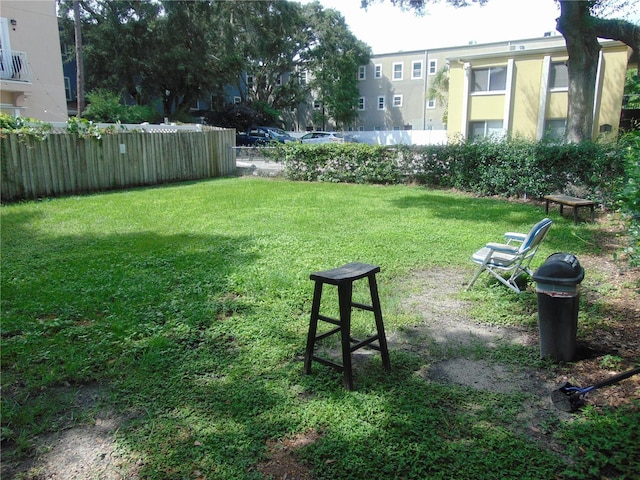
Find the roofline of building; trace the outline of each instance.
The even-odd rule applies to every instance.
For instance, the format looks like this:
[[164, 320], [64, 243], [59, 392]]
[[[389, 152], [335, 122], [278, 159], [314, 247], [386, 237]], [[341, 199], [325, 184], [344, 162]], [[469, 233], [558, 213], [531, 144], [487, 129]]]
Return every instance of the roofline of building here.
[[[550, 51], [558, 51], [567, 50], [563, 35], [554, 35], [550, 36], [535, 37], [513, 40], [507, 40], [484, 43], [478, 43], [448, 47], [442, 47], [430, 49], [420, 49], [405, 51], [388, 52], [381, 54], [375, 54], [371, 55], [371, 60], [378, 58], [402, 55], [420, 55], [451, 52], [448, 58], [456, 58], [455, 51], [463, 50], [470, 53], [465, 53], [465, 58], [479, 58], [495, 56], [497, 52], [489, 53], [473, 54], [468, 50], [483, 49], [503, 45], [507, 46], [538, 42], [544, 42], [555, 43], [562, 42], [562, 45], [547, 47], [540, 47], [529, 49], [508, 51], [512, 54], [523, 55], [531, 52]], [[617, 42], [622, 45], [624, 43], [614, 40], [602, 39], [598, 39], [601, 45], [606, 45]]]
[[506, 40], [483, 43], [470, 43], [461, 45], [457, 45], [445, 47], [429, 48], [402, 51], [388, 52], [377, 54], [373, 53], [371, 57], [395, 56], [401, 54], [423, 54], [426, 52], [433, 52], [455, 50], [464, 50], [478, 48], [484, 48], [494, 46], [514, 44], [518, 44], [523, 42], [546, 41], [552, 42], [561, 39], [564, 41], [563, 35], [556, 34], [556, 35], [537, 37], [533, 37], [522, 39]]
[[[499, 52], [493, 52], [477, 54], [469, 54], [461, 56], [455, 56], [455, 55], [447, 57], [447, 61], [455, 61], [462, 62], [474, 60], [479, 60], [493, 58], [502, 54], [506, 53], [510, 56], [515, 57], [521, 57], [531, 55], [539, 55], [542, 53], [562, 53], [567, 54], [567, 49], [565, 44], [551, 47], [541, 47], [528, 49]], [[609, 47], [622, 46], [629, 48], [627, 45], [622, 42], [615, 40], [598, 39], [601, 46]]]

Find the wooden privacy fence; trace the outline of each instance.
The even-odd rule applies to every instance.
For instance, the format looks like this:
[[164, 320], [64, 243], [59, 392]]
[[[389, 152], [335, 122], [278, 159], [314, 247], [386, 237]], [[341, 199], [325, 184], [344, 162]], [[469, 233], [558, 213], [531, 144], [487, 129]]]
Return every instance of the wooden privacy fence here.
[[235, 131], [230, 128], [197, 132], [153, 133], [136, 132], [105, 134], [100, 138], [82, 138], [73, 134], [50, 134], [43, 140], [16, 134], [7, 134], [0, 137], [1, 169], [1, 196], [3, 201], [10, 201], [123, 188], [209, 178], [231, 175], [235, 170]]

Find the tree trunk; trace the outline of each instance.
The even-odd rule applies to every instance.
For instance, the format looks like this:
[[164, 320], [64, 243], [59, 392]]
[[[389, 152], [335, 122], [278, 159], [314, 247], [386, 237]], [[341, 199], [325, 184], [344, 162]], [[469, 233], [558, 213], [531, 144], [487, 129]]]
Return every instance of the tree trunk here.
[[569, 59], [567, 63], [569, 80], [568, 93], [568, 109], [565, 139], [568, 143], [577, 143], [591, 139], [593, 126], [593, 110], [598, 59], [600, 48], [596, 35], [592, 29], [589, 5], [587, 1], [560, 1], [561, 14], [557, 21], [557, 28], [565, 38]]
[[85, 106], [84, 99], [85, 99], [84, 86], [84, 77], [83, 52], [81, 30], [80, 7], [79, 0], [73, 0], [74, 22], [75, 41], [76, 57], [76, 86], [77, 108], [77, 117], [81, 117]]

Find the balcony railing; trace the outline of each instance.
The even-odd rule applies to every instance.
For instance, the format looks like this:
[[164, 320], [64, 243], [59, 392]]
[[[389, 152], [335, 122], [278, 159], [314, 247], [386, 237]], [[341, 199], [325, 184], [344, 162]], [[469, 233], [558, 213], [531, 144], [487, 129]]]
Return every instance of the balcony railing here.
[[5, 80], [9, 80], [21, 82], [31, 82], [32, 78], [32, 73], [28, 61], [26, 52], [2, 50], [0, 50], [0, 79]]

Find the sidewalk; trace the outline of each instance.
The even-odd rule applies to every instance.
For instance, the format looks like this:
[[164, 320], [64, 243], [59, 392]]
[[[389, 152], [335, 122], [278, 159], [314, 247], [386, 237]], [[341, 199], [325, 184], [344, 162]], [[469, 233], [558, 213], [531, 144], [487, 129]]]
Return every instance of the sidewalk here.
[[238, 159], [236, 162], [236, 168], [239, 175], [245, 175], [268, 176], [270, 177], [282, 175], [284, 167], [283, 163], [278, 163], [264, 160], [250, 159]]

